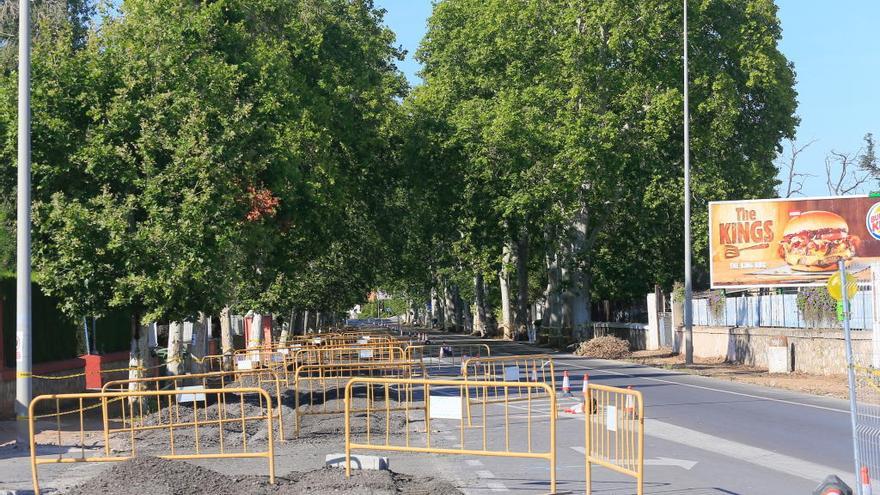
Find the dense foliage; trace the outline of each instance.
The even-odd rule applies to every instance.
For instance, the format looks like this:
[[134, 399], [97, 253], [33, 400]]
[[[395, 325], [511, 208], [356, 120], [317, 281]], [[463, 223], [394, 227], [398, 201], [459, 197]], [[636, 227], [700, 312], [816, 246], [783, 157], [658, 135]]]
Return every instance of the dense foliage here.
[[[287, 315], [304, 312], [340, 313], [380, 286], [421, 320], [490, 334], [499, 324], [509, 337], [533, 325], [532, 302], [543, 301], [543, 326], [587, 329], [593, 300], [639, 297], [658, 283], [669, 289], [682, 269], [681, 4], [662, 1], [443, 0], [436, 4], [419, 52], [424, 83], [410, 91], [394, 63], [403, 55], [371, 0], [339, 0], [123, 0], [94, 14], [90, 3], [69, 1], [67, 14], [39, 16], [33, 56], [33, 151], [35, 265], [40, 282], [72, 318], [126, 308], [143, 321], [187, 319], [224, 308]], [[706, 267], [706, 203], [711, 200], [768, 196], [774, 191], [779, 140], [792, 136], [795, 125], [794, 70], [777, 49], [781, 33], [772, 0], [717, 0], [692, 3], [691, 13], [695, 257], [699, 271]], [[0, 80], [0, 186], [8, 199], [15, 193], [16, 75], [9, 63]], [[1, 45], [8, 59], [14, 38]], [[0, 256], [8, 243], [0, 235]]]

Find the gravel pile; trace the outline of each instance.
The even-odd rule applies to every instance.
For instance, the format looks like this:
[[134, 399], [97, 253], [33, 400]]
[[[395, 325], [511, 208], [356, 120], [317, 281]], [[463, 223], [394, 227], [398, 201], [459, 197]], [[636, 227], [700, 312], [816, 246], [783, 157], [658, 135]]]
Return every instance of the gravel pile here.
[[346, 478], [343, 469], [326, 468], [302, 473], [293, 473], [284, 477], [277, 477], [275, 486], [268, 483], [268, 478], [260, 476], [230, 476], [183, 461], [161, 459], [154, 457], [138, 457], [131, 460], [119, 463], [88, 481], [65, 492], [70, 495], [93, 495], [97, 493], [111, 493], [119, 495], [179, 495], [257, 495], [340, 494], [373, 495], [410, 494], [457, 495], [463, 493], [449, 483], [432, 477], [417, 477], [386, 471], [353, 471], [351, 478]]
[[605, 359], [619, 359], [629, 357], [631, 353], [629, 347], [629, 342], [612, 336], [604, 336], [592, 339], [588, 341], [580, 342], [574, 352], [575, 355], [594, 358]]

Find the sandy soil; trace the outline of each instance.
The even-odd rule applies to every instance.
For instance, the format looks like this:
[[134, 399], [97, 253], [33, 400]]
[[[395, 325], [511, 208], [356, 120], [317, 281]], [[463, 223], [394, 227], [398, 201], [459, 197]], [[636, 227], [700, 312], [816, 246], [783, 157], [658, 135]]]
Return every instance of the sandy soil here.
[[684, 368], [684, 355], [676, 355], [666, 348], [656, 351], [635, 351], [630, 358], [624, 360], [666, 369], [671, 369], [703, 376], [785, 389], [817, 395], [827, 396], [845, 399], [848, 398], [847, 387], [847, 377], [843, 375], [815, 375], [797, 372], [789, 374], [771, 374], [765, 369], [750, 367], [742, 365], [727, 363], [720, 359], [709, 359], [695, 358], [695, 364], [689, 368]]

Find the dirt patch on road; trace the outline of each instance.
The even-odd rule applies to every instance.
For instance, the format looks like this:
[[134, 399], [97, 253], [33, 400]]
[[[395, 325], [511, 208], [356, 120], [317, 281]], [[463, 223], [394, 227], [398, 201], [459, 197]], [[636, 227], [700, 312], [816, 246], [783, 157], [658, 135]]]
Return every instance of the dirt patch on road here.
[[417, 477], [386, 471], [353, 471], [351, 478], [346, 478], [343, 469], [327, 468], [276, 478], [276, 485], [269, 484], [268, 478], [256, 476], [230, 476], [183, 461], [164, 460], [154, 457], [140, 457], [116, 465], [88, 481], [65, 492], [70, 495], [93, 495], [97, 493], [113, 493], [119, 495], [140, 495], [147, 493], [156, 495], [185, 493], [189, 495], [290, 495], [306, 493], [319, 495], [328, 494], [374, 494], [378, 495], [404, 494], [458, 495], [462, 493], [449, 482], [430, 477]]
[[778, 388], [818, 395], [847, 399], [847, 377], [843, 375], [816, 375], [797, 372], [786, 374], [771, 374], [765, 369], [724, 362], [723, 358], [704, 359], [695, 357], [695, 364], [686, 368], [684, 364], [684, 356], [674, 354], [668, 349], [655, 351], [635, 351], [626, 361], [667, 369], [671, 369], [698, 375]]

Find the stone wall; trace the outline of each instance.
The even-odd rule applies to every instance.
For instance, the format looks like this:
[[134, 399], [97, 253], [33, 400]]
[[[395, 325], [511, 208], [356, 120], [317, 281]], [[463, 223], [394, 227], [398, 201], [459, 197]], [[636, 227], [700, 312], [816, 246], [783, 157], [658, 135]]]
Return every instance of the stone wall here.
[[[810, 330], [789, 328], [719, 327], [693, 326], [694, 343], [694, 356], [700, 358], [723, 358], [730, 362], [763, 368], [767, 368], [767, 348], [772, 337], [787, 336], [794, 371], [823, 375], [846, 374], [845, 345], [843, 330]], [[852, 331], [853, 352], [857, 362], [871, 362], [872, 350], [872, 336], [870, 331]], [[675, 342], [674, 349], [678, 349], [682, 340], [682, 330], [679, 326], [675, 333]]]

